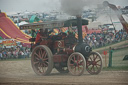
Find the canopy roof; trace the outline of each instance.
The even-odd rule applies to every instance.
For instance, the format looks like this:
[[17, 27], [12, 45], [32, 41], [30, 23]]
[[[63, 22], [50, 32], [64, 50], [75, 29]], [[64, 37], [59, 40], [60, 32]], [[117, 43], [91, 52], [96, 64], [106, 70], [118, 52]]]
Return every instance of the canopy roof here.
[[[39, 29], [48, 28], [57, 28], [64, 27], [77, 26], [77, 20], [75, 19], [71, 19], [69, 20], [55, 21], [50, 21], [35, 23], [25, 24], [20, 26], [21, 31], [22, 30], [27, 29], [37, 29], [41, 28]], [[88, 25], [88, 21], [83, 19], [82, 20], [82, 25]]]
[[42, 29], [47, 28], [52, 28], [63, 27], [63, 21], [49, 21], [45, 22], [33, 23], [21, 25], [20, 28], [21, 30], [30, 29], [40, 29], [38, 28]]

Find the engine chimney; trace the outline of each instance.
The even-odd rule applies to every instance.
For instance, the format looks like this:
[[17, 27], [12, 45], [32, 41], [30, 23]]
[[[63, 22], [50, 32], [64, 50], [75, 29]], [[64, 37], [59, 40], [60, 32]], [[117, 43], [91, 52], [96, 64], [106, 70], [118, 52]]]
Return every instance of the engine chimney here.
[[78, 33], [78, 37], [79, 43], [82, 43], [83, 42], [82, 31], [82, 21], [81, 16], [76, 16], [77, 18], [77, 25]]

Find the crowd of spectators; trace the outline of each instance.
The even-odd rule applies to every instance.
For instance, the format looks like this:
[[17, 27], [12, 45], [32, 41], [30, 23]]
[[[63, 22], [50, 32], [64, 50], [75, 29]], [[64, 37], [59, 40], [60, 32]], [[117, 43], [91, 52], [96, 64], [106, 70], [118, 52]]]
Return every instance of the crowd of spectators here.
[[24, 49], [18, 46], [16, 48], [12, 47], [11, 48], [7, 48], [5, 47], [0, 49], [0, 60], [13, 59], [27, 58], [29, 58], [30, 52], [31, 51], [27, 48]]
[[84, 41], [90, 45], [91, 47], [95, 48], [105, 46], [109, 44], [116, 43], [116, 42], [120, 42], [120, 41], [128, 39], [128, 34], [123, 30], [119, 30], [119, 31], [115, 33], [111, 32], [109, 32], [95, 33], [95, 32], [91, 34], [87, 34], [87, 35], [84, 40]]
[[[115, 33], [111, 32], [107, 32], [95, 33], [95, 32], [91, 34], [87, 34], [87, 35], [84, 40], [84, 42], [88, 43], [92, 48], [96, 48], [108, 45], [114, 43], [119, 42], [123, 40], [127, 40], [128, 38], [128, 34], [123, 30], [119, 30], [119, 31]], [[16, 59], [25, 58], [29, 58], [30, 53], [30, 49], [28, 48], [23, 49], [23, 48], [18, 46], [15, 48], [9, 48], [3, 47], [5, 48], [0, 49], [0, 60], [11, 59]]]

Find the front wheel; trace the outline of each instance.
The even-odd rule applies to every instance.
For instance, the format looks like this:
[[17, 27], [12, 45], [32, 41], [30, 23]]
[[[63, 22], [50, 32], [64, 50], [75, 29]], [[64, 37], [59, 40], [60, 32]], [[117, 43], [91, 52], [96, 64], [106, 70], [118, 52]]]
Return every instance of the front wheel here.
[[51, 51], [47, 46], [43, 45], [38, 45], [40, 46], [35, 47], [32, 52], [31, 59], [31, 61], [32, 67], [35, 73], [39, 75], [46, 75], [50, 74], [51, 70], [52, 72], [53, 64], [53, 55]]
[[86, 61], [86, 68], [89, 73], [93, 75], [95, 74], [99, 74], [101, 72], [102, 68], [102, 56], [97, 52], [91, 52], [89, 57]]
[[75, 52], [71, 54], [68, 59], [68, 63], [67, 66], [68, 64], [68, 69], [71, 74], [75, 76], [79, 76], [83, 74], [85, 70], [85, 65], [86, 67], [85, 63], [86, 65], [85, 61], [86, 62], [84, 57], [81, 53], [77, 52]]

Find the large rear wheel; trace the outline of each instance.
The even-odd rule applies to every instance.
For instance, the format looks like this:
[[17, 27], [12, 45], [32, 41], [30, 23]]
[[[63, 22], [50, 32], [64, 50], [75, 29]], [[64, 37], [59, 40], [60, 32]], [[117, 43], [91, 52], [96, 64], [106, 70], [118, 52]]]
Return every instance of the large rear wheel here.
[[97, 52], [91, 52], [89, 57], [86, 61], [86, 67], [87, 71], [91, 74], [99, 74], [101, 72], [102, 68], [102, 56]]
[[31, 59], [31, 61], [32, 67], [35, 73], [39, 75], [46, 75], [50, 74], [51, 70], [52, 72], [53, 64], [53, 55], [51, 51], [47, 46], [43, 45], [38, 45], [40, 46], [35, 47], [32, 52]]
[[68, 61], [68, 69], [71, 74], [77, 76], [79, 76], [83, 74], [85, 70], [85, 65], [86, 67], [85, 63], [86, 65], [85, 61], [86, 62], [84, 57], [81, 53], [77, 52], [76, 52], [74, 53], [73, 53], [69, 56]]

